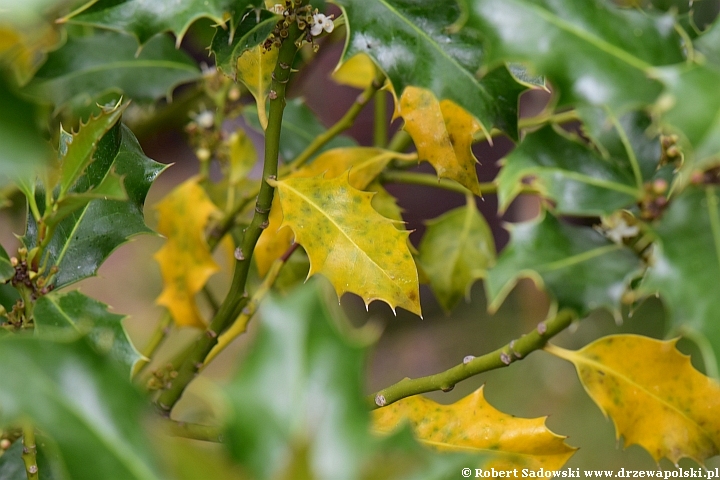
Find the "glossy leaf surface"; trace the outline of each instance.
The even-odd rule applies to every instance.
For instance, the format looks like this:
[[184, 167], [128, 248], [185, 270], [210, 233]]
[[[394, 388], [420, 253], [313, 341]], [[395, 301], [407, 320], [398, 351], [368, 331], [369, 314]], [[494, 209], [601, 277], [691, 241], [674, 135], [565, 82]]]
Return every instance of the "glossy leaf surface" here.
[[140, 0], [101, 0], [90, 2], [70, 16], [68, 21], [72, 23], [91, 26], [129, 33], [135, 36], [141, 45], [146, 44], [151, 38], [160, 33], [169, 31], [175, 34], [179, 45], [185, 33], [192, 23], [201, 18], [208, 18], [219, 24], [224, 24], [224, 13], [230, 16], [237, 11], [243, 11], [251, 5], [262, 6], [262, 2], [257, 0], [179, 0], [171, 2], [151, 2]]
[[88, 297], [76, 290], [66, 293], [53, 292], [38, 299], [33, 311], [36, 333], [41, 338], [65, 340], [82, 336], [86, 336], [89, 342], [100, 354], [107, 354], [121, 365], [128, 379], [134, 365], [141, 357], [129, 338], [122, 322], [125, 316], [111, 313], [107, 305]]
[[[142, 421], [146, 411], [146, 402], [129, 383], [113, 361], [100, 355], [83, 342], [67, 343], [53, 343], [25, 337], [11, 336], [0, 339], [0, 363], [14, 365], [13, 369], [1, 369], [0, 374], [0, 402], [3, 406], [2, 424], [7, 425], [23, 418], [31, 421], [56, 442], [70, 477], [74, 480], [96, 480], [100, 471], [105, 480], [158, 480], [163, 478], [156, 469], [150, 454], [150, 447], [142, 429]], [[92, 446], [92, 455], [88, 455], [88, 446]]]
[[106, 32], [84, 37], [70, 37], [65, 45], [49, 55], [47, 61], [37, 73], [26, 89], [27, 93], [60, 108], [71, 102], [90, 104], [101, 95], [112, 92], [137, 101], [151, 101], [169, 96], [177, 85], [199, 79], [201, 74], [195, 62], [185, 53], [175, 48], [171, 39], [165, 35], [154, 38], [138, 53], [138, 45], [132, 37], [112, 32]]
[[527, 136], [503, 161], [503, 168], [497, 180], [500, 209], [505, 210], [522, 189], [528, 179], [531, 185], [543, 195], [554, 201], [554, 211], [564, 214], [593, 216], [609, 213], [632, 204], [641, 197], [642, 191], [633, 177], [626, 169], [608, 161], [586, 146], [555, 131], [552, 127], [548, 126]]
[[618, 437], [623, 436], [627, 445], [638, 444], [647, 450], [657, 462], [665, 457], [676, 463], [685, 456], [701, 463], [720, 452], [720, 384], [693, 369], [689, 357], [681, 354], [675, 347], [676, 340], [662, 341], [635, 335], [615, 335], [602, 338], [578, 351], [569, 351], [553, 346], [548, 347], [548, 351], [575, 364], [580, 379], [587, 392], [605, 414], [613, 419]]
[[[326, 151], [320, 155], [311, 163], [291, 174], [288, 178], [308, 178], [322, 175], [326, 178], [333, 178], [345, 175], [349, 170], [348, 178], [350, 185], [359, 190], [365, 190], [372, 181], [378, 176], [391, 160], [402, 158], [403, 154], [372, 147], [351, 147], [349, 148], [338, 148]], [[264, 231], [258, 241], [254, 255], [260, 274], [264, 276], [273, 262], [278, 258], [290, 247], [293, 237], [292, 231], [288, 228], [280, 228], [282, 221], [282, 211], [278, 197], [274, 197], [271, 209], [268, 228]]]
[[651, 104], [662, 92], [661, 82], [650, 78], [653, 67], [683, 62], [682, 41], [675, 30], [672, 17], [654, 15], [628, 9], [622, 9], [602, 0], [575, 1], [527, 0], [461, 0], [466, 4], [468, 16], [463, 28], [473, 31], [484, 40], [486, 65], [496, 65], [510, 61], [527, 65], [533, 73], [546, 76], [559, 93], [559, 105], [581, 103], [609, 107], [615, 111], [626, 110], [634, 106]]
[[513, 137], [517, 137], [517, 99], [520, 89], [506, 69], [502, 68], [503, 82], [492, 76], [481, 79], [477, 75], [483, 63], [483, 47], [477, 34], [463, 30], [449, 34], [451, 25], [458, 20], [461, 12], [459, 5], [454, 1], [438, 0], [424, 1], [419, 9], [417, 2], [406, 0], [336, 0], [347, 15], [349, 33], [342, 59], [348, 59], [359, 53], [367, 54], [387, 75], [397, 95], [402, 95], [407, 86], [416, 86], [430, 90], [440, 100], [448, 99], [463, 107], [480, 121], [488, 131], [495, 125]]
[[406, 398], [372, 412], [373, 428], [383, 432], [389, 432], [405, 422], [409, 423], [418, 439], [427, 445], [440, 450], [479, 451], [492, 454], [490, 465], [502, 468], [527, 468], [533, 470], [559, 470], [576, 451], [563, 442], [565, 437], [554, 434], [545, 425], [545, 418], [523, 419], [506, 414], [496, 409], [486, 401], [482, 387], [473, 393], [450, 405], [442, 405], [419, 395]]
[[521, 276], [529, 278], [552, 296], [560, 309], [571, 308], [582, 318], [596, 308], [604, 307], [614, 313], [618, 313], [621, 297], [631, 277], [640, 267], [640, 261], [632, 252], [622, 246], [610, 242], [592, 228], [564, 224], [547, 211], [541, 218], [530, 222], [512, 225], [511, 240], [499, 257], [494, 267], [489, 270], [486, 285], [491, 310], [495, 311]]
[[439, 178], [449, 178], [459, 183], [476, 195], [481, 195], [476, 169], [477, 160], [471, 151], [474, 135], [482, 130], [481, 125], [470, 115], [456, 104], [449, 100], [438, 101], [430, 91], [414, 87], [407, 87], [399, 100], [399, 114], [405, 122], [404, 129], [412, 138], [417, 148], [420, 161], [426, 161], [433, 165]]
[[450, 211], [429, 222], [419, 248], [419, 260], [424, 270], [429, 276], [432, 289], [442, 307], [447, 311], [452, 310], [462, 298], [468, 296], [470, 287], [475, 280], [486, 276], [486, 269], [495, 262], [495, 247], [491, 230], [484, 218], [477, 209], [474, 199], [468, 199], [467, 205]]
[[[69, 191], [73, 193], [82, 193], [99, 184], [113, 171], [123, 178], [127, 197], [126, 201], [96, 199], [74, 212], [59, 223], [51, 240], [46, 249], [49, 256], [49, 266], [57, 265], [59, 269], [54, 282], [57, 288], [96, 274], [98, 268], [110, 254], [130, 237], [139, 234], [152, 232], [144, 223], [143, 208], [146, 195], [152, 183], [164, 167], [145, 156], [133, 134], [127, 127], [118, 123], [99, 141], [94, 158], [84, 174]], [[24, 245], [31, 248], [37, 245], [37, 223], [29, 216], [26, 234], [23, 238]], [[43, 206], [44, 197], [37, 203]]]
[[370, 433], [369, 415], [362, 399], [363, 352], [358, 340], [339, 333], [348, 329], [341, 312], [328, 312], [319, 280], [312, 280], [283, 300], [275, 299], [261, 307], [259, 327], [255, 341], [248, 355], [226, 391], [232, 419], [226, 433], [227, 442], [235, 459], [258, 480], [285, 478], [290, 479], [312, 478], [318, 480], [350, 480], [373, 479], [427, 480], [450, 478], [467, 465], [479, 465], [483, 457], [452, 454], [441, 455], [420, 447], [413, 440], [407, 429], [388, 438], [378, 438]]
[[156, 207], [159, 219], [157, 230], [168, 239], [165, 245], [156, 253], [155, 258], [160, 265], [164, 286], [162, 293], [157, 299], [157, 303], [169, 309], [176, 325], [181, 327], [186, 326], [204, 328], [206, 324], [199, 311], [194, 297], [203, 287], [211, 275], [220, 269], [213, 259], [205, 237], [205, 228], [211, 215], [217, 212], [217, 207], [212, 203], [198, 183], [198, 178], [194, 177], [179, 186], [163, 199]]
[[653, 248], [650, 264], [640, 290], [646, 294], [659, 293], [668, 309], [673, 328], [681, 333], [685, 328], [698, 332], [706, 337], [715, 353], [717, 364], [707, 366], [708, 371], [720, 372], [720, 323], [716, 317], [720, 307], [720, 299], [715, 293], [716, 280], [720, 274], [720, 192], [716, 186], [702, 188], [691, 188], [676, 197], [653, 230], [657, 238]]
[[360, 191], [351, 186], [344, 175], [332, 180], [321, 177], [303, 178], [289, 178], [275, 183], [282, 208], [283, 220], [281, 227], [288, 226], [293, 230], [295, 241], [307, 251], [310, 261], [310, 276], [320, 273], [330, 280], [339, 297], [346, 292], [357, 293], [367, 305], [374, 300], [385, 301], [393, 310], [398, 306], [420, 315], [419, 288], [416, 267], [407, 245], [407, 232], [396, 230], [392, 221], [378, 214], [371, 206], [372, 194]]

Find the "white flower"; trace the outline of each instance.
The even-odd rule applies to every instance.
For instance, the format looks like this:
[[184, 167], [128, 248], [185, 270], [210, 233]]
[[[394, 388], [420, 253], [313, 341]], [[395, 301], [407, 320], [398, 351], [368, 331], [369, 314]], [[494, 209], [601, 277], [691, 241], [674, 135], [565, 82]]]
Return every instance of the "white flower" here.
[[312, 36], [317, 36], [321, 34], [324, 29], [328, 34], [332, 32], [334, 28], [334, 24], [331, 17], [328, 17], [323, 14], [318, 13], [313, 15], [313, 21], [310, 32]]
[[214, 116], [212, 112], [208, 110], [204, 110], [193, 117], [193, 119], [197, 124], [200, 128], [207, 129], [213, 127], [215, 121]]
[[272, 12], [279, 15], [282, 15], [285, 9], [284, 5], [280, 4], [276, 4], [268, 10], [270, 10]]
[[623, 217], [618, 220], [616, 219], [608, 225], [604, 225], [604, 230], [606, 237], [616, 243], [622, 243], [624, 238], [631, 238], [637, 236], [639, 233], [639, 227], [636, 225], [629, 225]]

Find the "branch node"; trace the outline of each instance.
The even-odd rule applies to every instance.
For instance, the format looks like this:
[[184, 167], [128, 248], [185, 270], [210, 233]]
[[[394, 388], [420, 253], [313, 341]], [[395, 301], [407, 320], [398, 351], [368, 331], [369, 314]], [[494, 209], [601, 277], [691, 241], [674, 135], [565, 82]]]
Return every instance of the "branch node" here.
[[469, 355], [464, 357], [462, 363], [465, 365], [469, 364], [472, 360], [476, 358], [476, 357], [472, 355]]
[[245, 257], [242, 249], [240, 248], [242, 247], [237, 247], [235, 250], [234, 254], [234, 258], [239, 261], [241, 261], [245, 259]]
[[276, 100], [278, 97], [278, 95], [276, 91], [274, 90], [270, 90], [268, 95], [271, 101], [272, 100]]
[[504, 352], [502, 352], [500, 356], [500, 360], [506, 365], [510, 365], [512, 363], [512, 359], [511, 356]]
[[213, 339], [217, 338], [218, 334], [214, 330], [210, 329], [209, 328], [206, 332], [207, 337]]
[[540, 322], [537, 326], [537, 330], [540, 335], [544, 335], [547, 331], [547, 326], [545, 322], [543, 321], [544, 322]]
[[375, 403], [378, 407], [382, 407], [386, 405], [387, 403], [385, 397], [382, 395], [378, 394], [375, 398]]
[[449, 386], [445, 386], [441, 388], [442, 391], [446, 393], [452, 391], [454, 389], [455, 385], [451, 385]]

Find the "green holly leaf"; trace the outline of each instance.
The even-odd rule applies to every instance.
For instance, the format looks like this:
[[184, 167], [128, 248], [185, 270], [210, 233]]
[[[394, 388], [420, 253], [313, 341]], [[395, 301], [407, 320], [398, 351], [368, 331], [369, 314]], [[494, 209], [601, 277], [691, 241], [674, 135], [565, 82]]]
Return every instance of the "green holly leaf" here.
[[20, 297], [19, 293], [12, 285], [0, 283], [0, 306], [3, 306], [7, 311], [11, 311], [12, 307], [17, 301]]
[[690, 188], [674, 198], [657, 225], [651, 227], [656, 236], [649, 267], [640, 288], [641, 293], [651, 294], [659, 293], [667, 307], [674, 332], [696, 331], [706, 337], [715, 353], [716, 365], [706, 365], [706, 370], [717, 378], [720, 366], [720, 324], [717, 320], [720, 303], [715, 287], [720, 274], [720, 188], [713, 186], [702, 188]]
[[430, 284], [441, 306], [447, 311], [452, 310], [462, 298], [468, 296], [470, 287], [475, 280], [486, 276], [486, 269], [495, 262], [495, 248], [492, 233], [486, 221], [476, 208], [474, 197], [470, 197], [466, 206], [454, 209], [429, 222], [428, 227], [419, 246], [419, 261], [430, 279]]
[[261, 307], [262, 315], [255, 341], [239, 372], [226, 389], [231, 419], [224, 437], [233, 457], [257, 480], [284, 478], [313, 478], [321, 480], [376, 478], [421, 479], [448, 478], [464, 466], [478, 464], [480, 458], [464, 455], [442, 455], [419, 447], [407, 429], [390, 437], [380, 438], [370, 433], [370, 420], [363, 398], [364, 351], [360, 337], [352, 339], [341, 333], [349, 328], [339, 311], [328, 312], [325, 300], [329, 297], [321, 290], [319, 281], [312, 280], [282, 300], [274, 299]]
[[76, 480], [96, 480], [99, 475], [105, 480], [157, 480], [164, 478], [157, 471], [150, 453], [150, 445], [143, 431], [143, 420], [147, 413], [147, 403], [117, 368], [113, 361], [100, 355], [84, 342], [55, 343], [17, 335], [0, 338], [0, 363], [14, 367], [0, 369], [0, 403], [2, 407], [1, 426], [12, 425], [19, 421], [29, 421], [56, 442], [69, 478]]
[[122, 322], [126, 317], [122, 315], [113, 314], [108, 311], [108, 306], [77, 291], [65, 293], [53, 292], [38, 299], [33, 311], [36, 333], [42, 338], [56, 338], [65, 339], [80, 336], [87, 336], [90, 343], [102, 354], [108, 354], [121, 365], [129, 378], [134, 365], [142, 356], [136, 349], [129, 338]]
[[[92, 200], [59, 222], [47, 247], [48, 266], [57, 265], [59, 269], [54, 281], [55, 287], [61, 287], [96, 274], [98, 268], [115, 249], [134, 235], [153, 232], [144, 224], [143, 207], [146, 195], [152, 183], [165, 167], [145, 156], [131, 131], [118, 121], [99, 141], [92, 161], [87, 167], [84, 174], [68, 191], [72, 193], [82, 194], [101, 185], [108, 175], [114, 174], [123, 177], [127, 200], [119, 200], [100, 198]], [[29, 214], [27, 231], [23, 239], [24, 244], [30, 249], [36, 246], [38, 241], [38, 226], [33, 217]], [[44, 192], [37, 191], [38, 205], [45, 205]]]
[[[315, 115], [304, 102], [303, 98], [296, 98], [288, 101], [284, 111], [282, 127], [280, 135], [280, 155], [284, 161], [290, 162], [308, 147], [317, 136], [325, 132], [326, 128], [322, 125]], [[316, 156], [328, 150], [335, 148], [357, 146], [356, 142], [348, 136], [340, 135], [329, 142], [314, 155]], [[243, 115], [246, 122], [259, 132], [264, 131], [259, 122], [256, 106], [252, 105], [246, 108]]]
[[547, 0], [461, 0], [466, 7], [467, 19], [463, 29], [484, 39], [485, 53], [484, 64], [490, 66], [512, 61], [524, 64], [537, 74], [546, 76], [559, 95], [558, 106], [578, 103], [609, 107], [614, 111], [626, 111], [637, 105], [652, 104], [662, 91], [662, 84], [650, 77], [655, 67], [684, 61], [682, 40], [674, 28], [674, 19], [669, 15], [660, 15], [628, 9], [621, 9], [604, 0], [588, 0], [580, 2], [572, 0], [553, 1]]
[[13, 277], [15, 272], [14, 268], [11, 263], [9, 256], [1, 244], [0, 247], [0, 284], [9, 281]]
[[5, 176], [12, 178], [27, 176], [38, 166], [43, 164], [52, 157], [51, 150], [39, 129], [35, 117], [36, 106], [19, 97], [10, 83], [0, 75], [0, 125], [0, 177]]
[[217, 68], [223, 73], [237, 80], [238, 58], [247, 50], [260, 44], [268, 37], [281, 17], [266, 10], [256, 11], [250, 8], [241, 18], [234, 33], [225, 28], [217, 27], [209, 50], [215, 55]]
[[612, 243], [592, 228], [564, 224], [547, 211], [539, 218], [530, 222], [513, 225], [511, 229], [511, 240], [499, 257], [494, 267], [489, 270], [485, 285], [491, 310], [496, 311], [519, 279], [523, 277], [532, 279], [539, 287], [544, 288], [553, 299], [558, 309], [571, 308], [582, 318], [595, 309], [604, 307], [615, 314], [619, 313], [620, 300], [628, 283], [640, 268], [640, 260], [635, 254], [621, 245]]
[[667, 92], [658, 106], [660, 110], [669, 106], [662, 116], [662, 121], [667, 124], [679, 134], [683, 140], [686, 153], [687, 165], [686, 169], [702, 169], [714, 166], [720, 163], [720, 116], [716, 115], [720, 108], [720, 98], [717, 94], [717, 87], [720, 82], [720, 68], [709, 65], [701, 66], [692, 65], [660, 69], [659, 74], [667, 86]]
[[176, 85], [197, 80], [201, 77], [200, 69], [186, 53], [175, 49], [172, 40], [166, 35], [155, 37], [139, 51], [137, 43], [132, 37], [113, 32], [104, 32], [84, 37], [69, 37], [64, 46], [48, 55], [47, 60], [24, 91], [42, 101], [54, 104], [59, 109], [72, 103], [89, 105], [100, 96], [112, 92], [137, 101], [153, 101], [162, 97], [169, 97]]
[[495, 126], [517, 139], [517, 120], [518, 96], [525, 88], [517, 83], [504, 67], [482, 79], [477, 75], [483, 65], [484, 55], [480, 37], [474, 32], [462, 29], [451, 34], [453, 24], [460, 18], [461, 10], [456, 1], [438, 0], [424, 1], [420, 10], [416, 2], [405, 0], [336, 0], [347, 17], [349, 33], [342, 59], [346, 60], [359, 53], [365, 53], [385, 72], [399, 98], [406, 87], [411, 85], [431, 90], [439, 100], [448, 99], [461, 106], [477, 118], [488, 131]]
[[629, 166], [620, 159], [615, 158], [613, 162], [609, 162], [593, 149], [558, 132], [550, 125], [528, 135], [503, 161], [503, 167], [497, 179], [500, 209], [504, 211], [521, 191], [527, 179], [531, 179], [531, 185], [554, 202], [554, 211], [564, 214], [593, 216], [609, 213], [632, 204], [642, 197], [642, 180], [638, 169], [638, 177], [633, 179], [633, 172], [628, 170]]
[[141, 0], [95, 0], [89, 2], [64, 19], [68, 23], [91, 26], [133, 34], [142, 46], [157, 34], [169, 31], [176, 35], [178, 47], [191, 24], [201, 18], [208, 18], [219, 24], [224, 24], [226, 18], [233, 18], [250, 6], [263, 7], [263, 0], [179, 0], [170, 2], [162, 1], [158, 2]]
[[712, 64], [713, 66], [720, 67], [720, 22], [715, 21], [712, 26], [693, 42], [696, 50], [702, 53], [708, 63]]

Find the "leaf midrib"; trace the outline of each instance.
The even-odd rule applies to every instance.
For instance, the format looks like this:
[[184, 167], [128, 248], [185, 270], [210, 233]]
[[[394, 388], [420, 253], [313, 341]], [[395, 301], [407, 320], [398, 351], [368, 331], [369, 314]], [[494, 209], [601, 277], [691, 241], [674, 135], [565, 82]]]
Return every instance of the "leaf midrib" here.
[[36, 77], [43, 83], [48, 83], [60, 80], [66, 80], [110, 70], [127, 69], [142, 68], [140, 69], [157, 68], [161, 68], [181, 71], [185, 71], [200, 74], [192, 65], [164, 60], [128, 60], [124, 61], [117, 61], [94, 66], [74, 71], [66, 74], [53, 77]]
[[611, 244], [580, 253], [560, 260], [543, 264], [532, 268], [535, 271], [539, 273], [570, 267], [576, 265], [619, 249], [621, 248], [619, 245]]
[[301, 192], [284, 182], [278, 182], [278, 185], [281, 185], [291, 191], [314, 208], [322, 215], [328, 219], [345, 238], [363, 254], [392, 284], [397, 286], [400, 291], [405, 298], [412, 303], [412, 302], [407, 296], [397, 282], [379, 265], [350, 237], [332, 217], [326, 214], [322, 208]]
[[589, 366], [593, 367], [598, 371], [602, 371], [609, 372], [617, 378], [638, 389], [661, 404], [674, 411], [689, 422], [697, 427], [706, 437], [713, 444], [720, 448], [715, 442], [711, 433], [707, 431], [693, 419], [688, 416], [682, 410], [658, 396], [640, 384], [635, 382], [630, 378], [607, 365], [601, 363], [586, 357], [579, 351], [566, 350], [553, 345], [550, 349], [550, 353], [557, 350], [558, 356], [570, 361], [576, 365], [584, 363]]

